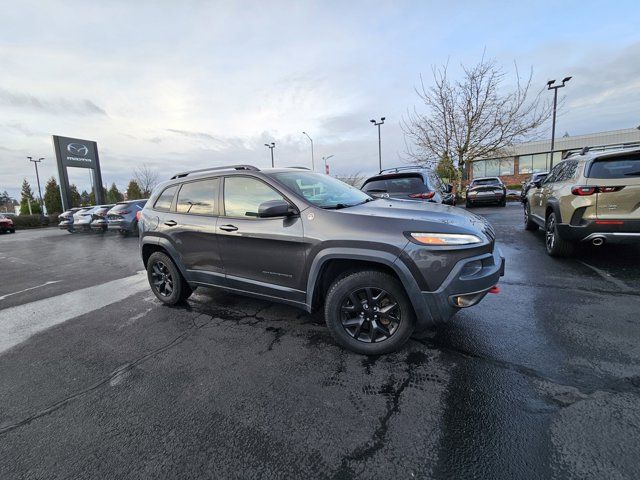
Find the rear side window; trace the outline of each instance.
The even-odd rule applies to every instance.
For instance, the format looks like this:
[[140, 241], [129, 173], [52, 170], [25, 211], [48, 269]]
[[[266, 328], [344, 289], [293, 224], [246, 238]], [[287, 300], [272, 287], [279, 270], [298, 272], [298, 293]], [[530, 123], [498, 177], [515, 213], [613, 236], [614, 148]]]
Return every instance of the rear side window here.
[[225, 215], [235, 217], [257, 217], [258, 213], [259, 205], [264, 202], [272, 200], [285, 200], [278, 192], [268, 185], [261, 181], [253, 178], [238, 176], [225, 178], [224, 193], [224, 201]]
[[617, 157], [610, 159], [596, 159], [592, 164], [586, 177], [591, 178], [610, 179], [619, 178], [640, 177], [640, 155], [633, 155], [635, 156]]
[[117, 203], [112, 209], [112, 211], [117, 212], [119, 211], [126, 210], [129, 205], [128, 203]]
[[178, 194], [177, 204], [176, 209], [177, 213], [205, 215], [215, 215], [217, 212], [218, 183], [218, 179], [209, 179], [206, 180], [191, 182], [183, 184]]
[[165, 189], [156, 201], [154, 205], [154, 209], [164, 211], [169, 211], [171, 207], [173, 199], [177, 189], [177, 186], [172, 186]]

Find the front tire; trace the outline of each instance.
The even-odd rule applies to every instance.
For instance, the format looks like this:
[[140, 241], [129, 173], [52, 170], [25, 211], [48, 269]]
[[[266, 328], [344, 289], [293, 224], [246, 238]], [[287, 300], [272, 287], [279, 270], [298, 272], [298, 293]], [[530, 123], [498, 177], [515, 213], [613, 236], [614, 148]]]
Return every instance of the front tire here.
[[325, 320], [336, 342], [344, 348], [360, 354], [371, 355], [379, 355], [396, 351], [409, 339], [415, 328], [415, 313], [401, 283], [391, 275], [378, 271], [366, 270], [353, 273], [336, 280], [330, 288], [325, 301]]
[[538, 225], [532, 220], [530, 212], [530, 205], [527, 203], [525, 203], [523, 208], [524, 212], [524, 226], [525, 230], [531, 231], [535, 231], [538, 230]]
[[553, 257], [568, 257], [573, 253], [574, 247], [572, 243], [565, 240], [560, 237], [557, 227], [557, 221], [555, 213], [551, 212], [547, 217], [545, 231], [545, 246], [548, 254]]
[[182, 276], [172, 259], [166, 254], [162, 252], [155, 252], [149, 258], [147, 265], [147, 270], [148, 280], [152, 290], [156, 297], [162, 302], [168, 305], [175, 305], [185, 301], [192, 294], [192, 290]]

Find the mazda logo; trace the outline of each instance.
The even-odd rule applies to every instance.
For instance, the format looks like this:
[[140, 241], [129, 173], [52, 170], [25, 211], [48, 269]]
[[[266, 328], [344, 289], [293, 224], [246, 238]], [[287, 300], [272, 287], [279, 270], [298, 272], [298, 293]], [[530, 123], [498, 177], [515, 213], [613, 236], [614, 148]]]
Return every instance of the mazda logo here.
[[76, 143], [71, 143], [67, 145], [67, 151], [73, 155], [86, 156], [88, 153], [88, 147], [82, 144]]

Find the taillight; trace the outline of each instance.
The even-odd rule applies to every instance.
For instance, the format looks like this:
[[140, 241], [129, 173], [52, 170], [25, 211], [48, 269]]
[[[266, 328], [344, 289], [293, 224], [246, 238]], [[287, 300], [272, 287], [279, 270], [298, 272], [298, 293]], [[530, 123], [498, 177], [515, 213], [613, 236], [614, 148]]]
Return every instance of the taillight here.
[[572, 194], [580, 196], [587, 196], [592, 195], [596, 193], [607, 193], [616, 192], [622, 190], [625, 186], [574, 186], [571, 190]]
[[140, 221], [142, 211], [138, 211], [137, 213], [136, 211], [136, 220], [139, 221]]
[[435, 194], [435, 191], [431, 191], [433, 192], [429, 192], [410, 194], [409, 196], [410, 198], [429, 199], [433, 198]]
[[125, 210], [121, 211], [116, 212], [120, 215], [125, 215], [130, 213], [130, 211], [128, 210]]

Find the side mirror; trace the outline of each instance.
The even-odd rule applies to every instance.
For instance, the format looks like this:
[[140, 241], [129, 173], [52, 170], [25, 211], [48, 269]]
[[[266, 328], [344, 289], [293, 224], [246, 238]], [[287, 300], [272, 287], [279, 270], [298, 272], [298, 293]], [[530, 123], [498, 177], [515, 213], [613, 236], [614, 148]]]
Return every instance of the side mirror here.
[[452, 193], [453, 189], [453, 186], [450, 184], [446, 184], [444, 189], [445, 193]]
[[289, 203], [283, 200], [270, 200], [260, 204], [258, 210], [258, 217], [264, 218], [279, 217], [288, 216], [294, 213], [293, 209]]
[[541, 179], [539, 179], [533, 182], [533, 186], [537, 187], [535, 188], [540, 188], [543, 180]]

